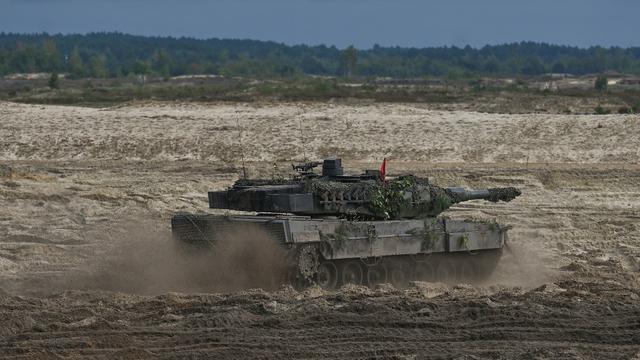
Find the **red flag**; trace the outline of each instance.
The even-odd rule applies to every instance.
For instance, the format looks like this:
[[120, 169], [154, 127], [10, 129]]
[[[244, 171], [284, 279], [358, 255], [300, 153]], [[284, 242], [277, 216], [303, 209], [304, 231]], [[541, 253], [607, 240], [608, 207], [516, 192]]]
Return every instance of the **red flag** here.
[[385, 181], [386, 179], [386, 158], [384, 158], [380, 168], [380, 176], [382, 181]]

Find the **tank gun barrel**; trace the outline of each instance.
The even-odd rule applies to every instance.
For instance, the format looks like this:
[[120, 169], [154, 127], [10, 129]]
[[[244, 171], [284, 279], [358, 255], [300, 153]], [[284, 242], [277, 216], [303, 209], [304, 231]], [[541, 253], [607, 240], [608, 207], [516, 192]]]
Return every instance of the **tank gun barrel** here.
[[462, 202], [471, 200], [480, 199], [495, 202], [503, 201], [508, 202], [521, 195], [521, 191], [516, 188], [512, 187], [495, 188], [476, 190], [472, 190], [456, 187], [450, 187], [445, 189], [453, 196], [454, 202]]

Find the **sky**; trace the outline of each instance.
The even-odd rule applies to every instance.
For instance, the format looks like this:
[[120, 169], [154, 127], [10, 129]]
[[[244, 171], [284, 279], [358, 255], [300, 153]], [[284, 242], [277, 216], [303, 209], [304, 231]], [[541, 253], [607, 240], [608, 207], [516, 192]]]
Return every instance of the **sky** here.
[[201, 38], [223, 38], [269, 40], [288, 44], [335, 45], [341, 48], [351, 45], [361, 48], [369, 48], [374, 45], [418, 47], [470, 45], [474, 47], [523, 41], [533, 41], [584, 47], [595, 45], [608, 46], [640, 46], [640, 0], [444, 0], [438, 1], [418, 0], [130, 0], [0, 0], [0, 32], [39, 33], [83, 33], [101, 31], [115, 31], [139, 35], [182, 36]]

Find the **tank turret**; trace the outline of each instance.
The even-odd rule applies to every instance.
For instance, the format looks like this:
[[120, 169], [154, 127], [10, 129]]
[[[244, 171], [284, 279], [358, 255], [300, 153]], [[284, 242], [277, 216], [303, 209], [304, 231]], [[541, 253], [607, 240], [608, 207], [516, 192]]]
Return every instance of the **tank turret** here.
[[[235, 210], [266, 213], [285, 213], [315, 217], [335, 216], [340, 218], [378, 220], [412, 219], [434, 217], [446, 210], [453, 204], [478, 199], [495, 202], [512, 200], [521, 194], [519, 190], [513, 187], [472, 190], [456, 187], [439, 187], [430, 183], [428, 179], [406, 175], [384, 180], [379, 170], [371, 170], [359, 175], [344, 175], [340, 159], [328, 159], [323, 162], [315, 162], [292, 166], [299, 174], [291, 180], [254, 180], [240, 179], [229, 190], [209, 192], [209, 208]], [[315, 174], [312, 169], [322, 164], [322, 174]]]

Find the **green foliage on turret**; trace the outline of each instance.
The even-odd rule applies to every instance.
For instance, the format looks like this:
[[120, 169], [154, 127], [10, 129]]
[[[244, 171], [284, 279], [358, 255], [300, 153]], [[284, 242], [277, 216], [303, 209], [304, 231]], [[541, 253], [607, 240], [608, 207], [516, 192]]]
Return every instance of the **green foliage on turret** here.
[[453, 204], [450, 197], [443, 195], [439, 195], [432, 200], [429, 205], [430, 205], [427, 213], [434, 216], [439, 214], [443, 212], [449, 208]]
[[430, 184], [428, 180], [409, 175], [382, 182], [372, 180], [350, 183], [313, 179], [306, 183], [305, 189], [317, 196], [320, 202], [325, 209], [333, 210], [348, 218], [356, 218], [362, 220], [369, 218], [386, 220], [391, 219], [435, 217], [446, 210], [454, 203], [459, 202], [455, 195], [450, 193], [445, 189]]
[[370, 200], [371, 209], [374, 214], [385, 219], [391, 219], [398, 218], [403, 211], [405, 209], [411, 206], [411, 193], [407, 193], [407, 190], [413, 187], [415, 183], [415, 178], [407, 176], [408, 177], [403, 177], [383, 183], [382, 183], [375, 187]]

